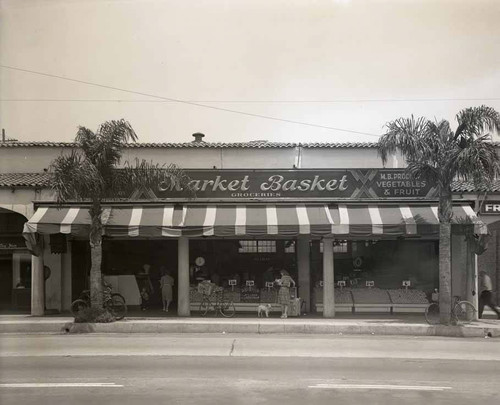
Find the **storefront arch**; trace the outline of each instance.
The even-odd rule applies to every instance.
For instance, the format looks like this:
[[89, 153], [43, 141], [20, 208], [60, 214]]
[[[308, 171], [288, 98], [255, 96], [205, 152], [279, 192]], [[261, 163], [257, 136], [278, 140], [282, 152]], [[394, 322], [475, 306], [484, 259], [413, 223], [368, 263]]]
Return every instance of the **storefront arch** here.
[[26, 248], [22, 234], [24, 224], [27, 220], [25, 213], [19, 211], [24, 211], [19, 207], [15, 207], [18, 211], [12, 210], [12, 206], [3, 206], [0, 207], [0, 309], [4, 311], [17, 310], [29, 310], [30, 306], [31, 266], [31, 257]]
[[4, 211], [10, 212], [22, 215], [26, 221], [33, 215], [34, 211], [32, 204], [26, 205], [28, 204], [0, 204], [0, 213]]

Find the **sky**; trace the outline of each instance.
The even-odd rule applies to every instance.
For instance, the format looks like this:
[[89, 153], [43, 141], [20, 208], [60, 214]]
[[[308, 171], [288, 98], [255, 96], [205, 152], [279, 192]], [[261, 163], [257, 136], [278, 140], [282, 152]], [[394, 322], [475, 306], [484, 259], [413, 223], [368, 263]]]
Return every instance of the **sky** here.
[[500, 110], [500, 0], [110, 0], [0, 0], [0, 125], [9, 137], [24, 141], [72, 141], [79, 125], [95, 130], [106, 120], [125, 118], [132, 124], [141, 142], [190, 142], [194, 132], [203, 132], [207, 142], [245, 142], [255, 140], [278, 142], [375, 142], [384, 131], [384, 125], [391, 120], [412, 115], [453, 121], [459, 109], [484, 104]]

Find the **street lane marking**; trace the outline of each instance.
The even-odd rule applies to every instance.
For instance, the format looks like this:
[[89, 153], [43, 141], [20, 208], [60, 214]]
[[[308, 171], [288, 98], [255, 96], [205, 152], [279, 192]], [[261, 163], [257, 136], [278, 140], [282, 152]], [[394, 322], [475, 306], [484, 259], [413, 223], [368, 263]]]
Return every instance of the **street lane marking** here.
[[442, 391], [451, 389], [453, 387], [427, 386], [416, 386], [394, 385], [379, 385], [357, 384], [318, 384], [314, 385], [308, 386], [308, 388], [330, 389], [364, 389], [371, 390], [375, 389], [388, 390], [408, 390], [431, 391]]
[[11, 383], [9, 384], [0, 384], [0, 388], [56, 388], [79, 387], [108, 387], [112, 388], [117, 387], [123, 387], [123, 385], [112, 383]]

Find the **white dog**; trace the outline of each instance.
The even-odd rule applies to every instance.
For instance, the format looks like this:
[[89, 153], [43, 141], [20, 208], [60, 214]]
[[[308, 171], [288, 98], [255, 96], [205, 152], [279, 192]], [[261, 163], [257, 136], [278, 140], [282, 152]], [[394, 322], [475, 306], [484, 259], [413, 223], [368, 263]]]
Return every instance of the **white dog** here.
[[260, 304], [259, 306], [258, 304], [257, 311], [258, 317], [262, 317], [262, 313], [265, 313], [265, 317], [269, 317], [269, 312], [271, 308], [271, 304]]

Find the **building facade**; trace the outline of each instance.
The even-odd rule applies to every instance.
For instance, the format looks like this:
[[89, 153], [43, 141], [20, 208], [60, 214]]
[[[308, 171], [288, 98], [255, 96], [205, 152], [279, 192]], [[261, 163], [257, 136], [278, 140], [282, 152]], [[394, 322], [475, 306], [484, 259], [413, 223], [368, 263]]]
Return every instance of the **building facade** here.
[[[298, 284], [297, 302], [303, 312], [319, 312], [330, 318], [337, 312], [422, 312], [438, 285], [438, 219], [434, 185], [410, 179], [404, 172], [403, 158], [395, 155], [384, 168], [374, 143], [333, 144], [292, 144], [261, 141], [225, 144], [204, 142], [198, 138], [193, 142], [170, 144], [136, 144], [125, 147], [123, 162], [143, 159], [163, 164], [175, 163], [187, 171], [197, 191], [195, 197], [164, 184], [134, 193], [129, 199], [105, 203], [105, 229], [103, 247], [103, 273], [115, 290], [123, 294], [132, 308], [140, 306], [140, 291], [143, 287], [152, 290], [153, 304], [159, 305], [159, 279], [165, 270], [175, 278], [174, 297], [179, 316], [196, 315], [200, 300], [197, 283], [208, 279], [222, 286], [235, 303], [237, 311], [254, 311], [257, 303], [270, 303], [278, 310], [273, 282], [281, 268], [287, 269]], [[48, 184], [48, 167], [55, 157], [70, 150], [73, 144], [5, 142], [0, 147], [0, 251], [3, 309], [28, 310], [35, 315], [51, 311], [65, 312], [81, 291], [87, 288], [90, 259], [88, 240], [89, 218], [87, 205], [72, 203], [58, 207]], [[488, 270], [494, 281], [498, 282], [496, 208], [482, 216], [493, 231], [488, 252], [476, 258], [458, 224], [452, 239], [453, 294], [470, 298], [475, 285], [477, 265]], [[482, 208], [483, 195], [477, 195], [465, 184], [456, 184], [454, 218], [475, 222], [475, 233], [485, 232], [473, 211]], [[41, 254], [32, 257], [21, 240], [23, 224], [25, 233], [38, 236], [43, 242]], [[495, 202], [494, 195], [488, 194], [485, 200]]]

